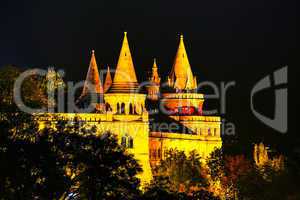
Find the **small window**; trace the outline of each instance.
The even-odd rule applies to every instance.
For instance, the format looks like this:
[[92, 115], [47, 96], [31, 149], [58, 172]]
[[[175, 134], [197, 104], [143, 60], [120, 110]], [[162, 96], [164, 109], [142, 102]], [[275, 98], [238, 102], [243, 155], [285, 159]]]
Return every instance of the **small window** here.
[[134, 114], [133, 109], [133, 107], [131, 103], [130, 102], [129, 112], [130, 114]]
[[128, 139], [128, 148], [133, 148], [133, 138], [130, 136]]
[[120, 106], [118, 102], [117, 105], [117, 113], [120, 114]]
[[121, 140], [121, 145], [124, 147], [126, 147], [127, 139], [124, 135]]
[[122, 103], [121, 106], [121, 114], [125, 114], [125, 103]]
[[158, 158], [162, 159], [161, 158], [161, 149], [158, 149]]

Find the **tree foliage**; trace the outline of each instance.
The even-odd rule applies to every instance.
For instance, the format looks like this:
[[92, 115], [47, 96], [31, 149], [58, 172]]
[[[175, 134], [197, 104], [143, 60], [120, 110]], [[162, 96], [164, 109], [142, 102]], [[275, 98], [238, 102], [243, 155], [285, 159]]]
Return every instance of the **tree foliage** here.
[[184, 191], [189, 190], [189, 188], [193, 186], [202, 187], [206, 185], [205, 179], [202, 173], [202, 167], [199, 154], [196, 153], [196, 151], [193, 151], [187, 156], [184, 152], [176, 150], [170, 150], [166, 152], [166, 157], [155, 170], [156, 177], [165, 177], [169, 180], [170, 184], [169, 186], [170, 190], [177, 191]]

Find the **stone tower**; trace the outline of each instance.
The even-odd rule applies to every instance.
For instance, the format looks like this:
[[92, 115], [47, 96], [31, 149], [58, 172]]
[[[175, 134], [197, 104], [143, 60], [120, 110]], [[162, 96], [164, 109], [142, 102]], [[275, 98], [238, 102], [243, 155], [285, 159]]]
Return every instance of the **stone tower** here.
[[194, 78], [188, 58], [184, 43], [183, 37], [181, 34], [179, 44], [175, 58], [173, 66], [167, 80], [168, 89], [164, 91], [162, 95], [163, 99], [162, 100], [165, 107], [171, 114], [175, 114], [194, 115], [202, 114], [202, 107], [204, 100], [203, 94], [197, 94], [197, 81], [195, 76]]
[[106, 106], [110, 108], [110, 111], [113, 117], [114, 123], [111, 127], [112, 129], [116, 127], [115, 133], [119, 136], [121, 144], [127, 146], [128, 152], [132, 153], [142, 166], [144, 172], [140, 175], [142, 183], [149, 183], [152, 176], [149, 159], [149, 128], [148, 113], [145, 108], [146, 95], [139, 92], [138, 89], [138, 83], [128, 42], [126, 33], [125, 31], [123, 42], [118, 61], [113, 81], [111, 86], [104, 97]]
[[161, 128], [156, 128], [160, 126], [151, 126], [150, 137], [149, 136], [150, 144], [150, 162], [152, 166], [156, 166], [160, 161], [164, 159], [165, 153], [168, 149], [175, 149], [186, 152], [188, 154], [192, 149], [197, 151], [202, 158], [207, 158], [214, 149], [222, 146], [222, 141], [220, 136], [221, 120], [219, 116], [203, 116], [202, 109], [204, 99], [204, 95], [197, 92], [197, 84], [196, 77], [194, 77], [191, 69], [184, 43], [183, 36], [181, 35], [177, 51], [171, 71], [167, 79], [167, 87], [161, 86], [161, 97], [158, 104], [161, 104], [166, 109], [157, 116], [149, 116], [152, 117], [149, 121], [153, 121], [158, 124], [168, 124], [169, 129]]

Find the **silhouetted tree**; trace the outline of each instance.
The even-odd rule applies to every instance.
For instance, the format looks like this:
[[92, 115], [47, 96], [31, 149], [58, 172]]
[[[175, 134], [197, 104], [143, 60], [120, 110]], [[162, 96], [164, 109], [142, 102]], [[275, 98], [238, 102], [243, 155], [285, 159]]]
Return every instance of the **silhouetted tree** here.
[[47, 135], [54, 145], [61, 151], [61, 155], [64, 157], [71, 181], [71, 186], [68, 193], [78, 193], [81, 198], [94, 199], [134, 199], [139, 196], [140, 192], [139, 187], [140, 182], [136, 175], [141, 172], [141, 168], [131, 154], [127, 154], [124, 148], [118, 144], [116, 139], [111, 133], [105, 133], [100, 137], [96, 136], [95, 132], [85, 130], [85, 134], [80, 134], [82, 131], [72, 127], [67, 127], [59, 131], [48, 129], [44, 130], [43, 135]]

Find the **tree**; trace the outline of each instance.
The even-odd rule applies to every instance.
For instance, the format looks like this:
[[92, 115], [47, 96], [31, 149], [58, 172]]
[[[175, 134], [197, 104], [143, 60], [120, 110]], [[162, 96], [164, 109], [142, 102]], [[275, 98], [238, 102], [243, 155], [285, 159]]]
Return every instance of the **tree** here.
[[[15, 81], [23, 71], [21, 69], [14, 66], [6, 66], [0, 69], [0, 91], [1, 89], [0, 98], [0, 104], [1, 112], [15, 112], [17, 108], [14, 101], [13, 92], [14, 85]], [[31, 76], [26, 78], [22, 84], [21, 91], [22, 99], [26, 105], [35, 108], [39, 108], [43, 106], [47, 105], [47, 100], [46, 96], [41, 87], [41, 82], [35, 74]]]
[[[210, 185], [211, 190], [216, 194], [222, 197], [229, 199], [235, 199], [237, 192], [237, 183], [239, 178], [244, 175], [250, 172], [253, 167], [252, 163], [243, 155], [224, 155], [223, 149], [216, 149], [211, 155], [207, 162], [208, 167], [209, 169], [209, 173], [211, 178]], [[219, 183], [217, 185], [214, 183]]]
[[96, 136], [92, 131], [84, 134], [80, 134], [73, 128], [68, 127], [61, 131], [45, 130], [43, 134], [45, 134], [53, 140], [53, 145], [57, 145], [57, 148], [61, 151], [60, 153], [64, 158], [70, 173], [71, 184], [69, 190], [73, 193], [78, 193], [81, 198], [94, 199], [134, 199], [140, 194], [139, 185], [140, 187], [140, 182], [136, 175], [141, 172], [141, 168], [131, 154], [127, 154], [124, 148], [118, 144], [116, 139], [111, 133], [105, 133], [100, 137]]
[[192, 196], [192, 199], [195, 200], [220, 200], [220, 198], [215, 196], [214, 194], [208, 191], [204, 190], [200, 190], [195, 192], [194, 192]]
[[99, 137], [95, 135], [94, 129], [85, 129], [84, 135], [80, 127], [69, 126], [62, 121], [55, 129], [47, 128], [40, 132], [36, 131], [22, 130], [23, 135], [34, 134], [36, 137], [15, 137], [9, 133], [8, 128], [5, 132], [1, 132], [0, 151], [1, 166], [0, 175], [0, 199], [16, 199], [20, 198], [33, 199], [51, 199], [66, 198], [71, 194], [77, 194], [80, 198], [93, 199], [136, 199], [140, 194], [139, 186], [140, 182], [136, 175], [137, 173], [141, 172], [141, 168], [131, 154], [126, 153], [125, 149], [117, 143], [116, 139], [111, 133], [106, 133]]
[[169, 177], [165, 176], [155, 176], [153, 180], [149, 186], [147, 186], [145, 191], [143, 195], [143, 199], [148, 200], [155, 200], [164, 199], [168, 200], [169, 199], [176, 199], [177, 193], [170, 189], [171, 183]]
[[203, 169], [201, 164], [200, 157], [194, 150], [187, 156], [184, 152], [176, 150], [169, 150], [166, 155], [166, 157], [154, 171], [155, 176], [154, 177], [154, 181], [157, 185], [162, 180], [167, 180], [168, 185], [165, 185], [164, 188], [169, 188], [165, 191], [172, 192], [184, 192], [188, 193], [192, 187], [193, 189], [198, 188], [205, 187], [207, 183], [203, 174]]
[[[57, 156], [57, 152], [45, 137], [39, 137], [37, 129], [34, 123], [28, 124], [29, 119], [25, 120], [25, 114], [22, 119], [15, 119], [12, 125], [10, 120], [0, 120], [0, 170], [0, 199], [21, 199], [50, 198], [54, 199], [59, 197], [64, 191], [68, 183], [68, 179], [65, 175], [63, 164], [61, 159]], [[15, 123], [21, 123], [17, 132], [15, 132], [15, 129], [11, 129]]]
[[223, 151], [222, 149], [215, 149], [210, 155], [210, 156], [207, 160], [207, 167], [208, 165], [210, 175], [213, 181], [218, 180], [219, 180], [223, 177], [224, 173], [225, 164], [224, 160]]
[[[124, 148], [118, 144], [116, 138], [109, 133], [104, 133], [101, 138], [96, 136], [94, 127], [90, 128], [86, 128], [77, 123], [70, 125], [64, 122], [59, 122], [54, 126], [47, 126], [44, 130], [40, 131], [35, 117], [19, 110], [13, 100], [13, 88], [14, 82], [21, 72], [20, 70], [14, 67], [9, 67], [0, 70], [0, 87], [3, 91], [0, 101], [0, 188], [0, 199], [51, 199], [66, 198], [70, 193], [78, 194], [81, 198], [94, 199], [98, 198], [103, 199], [113, 198], [134, 199], [140, 194], [139, 185], [139, 179], [134, 176], [142, 170], [132, 155], [127, 154]], [[42, 105], [44, 101], [41, 101], [40, 79], [34, 76], [25, 80], [22, 87], [22, 94], [26, 103], [31, 104]]]

